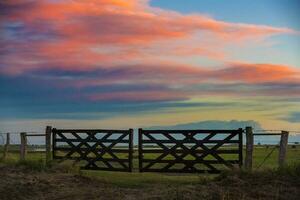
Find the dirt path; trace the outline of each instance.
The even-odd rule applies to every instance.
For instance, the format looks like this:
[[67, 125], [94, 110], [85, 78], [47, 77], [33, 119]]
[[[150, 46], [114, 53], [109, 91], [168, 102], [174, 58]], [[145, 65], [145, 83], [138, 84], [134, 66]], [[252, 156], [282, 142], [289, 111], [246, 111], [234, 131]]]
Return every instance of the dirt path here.
[[219, 180], [193, 185], [188, 185], [180, 186], [163, 184], [159, 185], [149, 185], [141, 187], [131, 188], [121, 187], [105, 183], [99, 180], [78, 175], [58, 172], [40, 172], [28, 171], [23, 169], [17, 168], [0, 167], [0, 200], [20, 200], [24, 199], [39, 200], [57, 200], [61, 199], [68, 200], [80, 199], [84, 200], [91, 199], [118, 199], [122, 200], [139, 199], [189, 199], [287, 199], [291, 200], [300, 198], [300, 184], [299, 177], [284, 177], [271, 178], [267, 176], [251, 176], [242, 178], [234, 175], [228, 176]]

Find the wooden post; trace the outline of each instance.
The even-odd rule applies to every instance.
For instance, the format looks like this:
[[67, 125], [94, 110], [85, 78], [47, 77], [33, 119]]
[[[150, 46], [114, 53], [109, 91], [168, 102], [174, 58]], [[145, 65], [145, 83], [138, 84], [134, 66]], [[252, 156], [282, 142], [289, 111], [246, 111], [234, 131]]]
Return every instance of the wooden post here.
[[129, 172], [132, 172], [133, 170], [133, 129], [129, 129], [129, 158], [128, 156], [129, 162]]
[[286, 154], [288, 142], [288, 138], [289, 132], [285, 131], [282, 131], [281, 134], [280, 144], [279, 151], [279, 156], [278, 161], [279, 167], [283, 167], [285, 165], [286, 159]]
[[6, 133], [6, 143], [4, 147], [3, 161], [4, 160], [7, 158], [9, 146], [10, 144], [10, 133]]
[[26, 134], [27, 133], [23, 132], [21, 134], [20, 132], [21, 139], [20, 154], [20, 160], [23, 161], [24, 161], [26, 156], [27, 150], [26, 152], [27, 141]]
[[138, 150], [139, 166], [139, 172], [143, 172], [142, 167], [143, 169], [143, 164], [142, 164], [143, 162], [142, 161], [143, 157], [142, 152], [143, 154], [142, 147], [143, 147], [142, 144], [142, 140], [143, 140], [142, 136], [143, 136], [142, 130], [140, 127], [138, 130]]
[[243, 130], [241, 127], [239, 130], [239, 167], [241, 168], [243, 164]]
[[252, 127], [246, 127], [246, 148], [245, 165], [245, 169], [249, 171], [253, 170], [252, 169], [253, 152], [253, 142], [254, 144], [253, 132]]
[[51, 160], [52, 158], [51, 154], [52, 156], [51, 151], [51, 138], [52, 128], [51, 126], [47, 126], [45, 132], [45, 139], [46, 155], [46, 161], [47, 165]]

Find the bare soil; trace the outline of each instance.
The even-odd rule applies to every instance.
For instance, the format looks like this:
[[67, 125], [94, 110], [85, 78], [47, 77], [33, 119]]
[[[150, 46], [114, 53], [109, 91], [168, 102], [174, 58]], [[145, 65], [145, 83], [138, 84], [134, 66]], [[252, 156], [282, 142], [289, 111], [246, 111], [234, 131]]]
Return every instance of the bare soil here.
[[284, 199], [293, 200], [300, 199], [300, 181], [299, 176], [281, 175], [269, 173], [247, 174], [234, 174], [224, 175], [212, 180], [206, 180], [199, 178], [199, 183], [191, 185], [161, 184], [150, 184], [137, 187], [124, 187], [106, 183], [98, 178], [84, 176], [77, 174], [59, 172], [55, 171], [40, 172], [25, 169], [21, 167], [0, 166], [0, 199], [3, 200], [58, 200], [62, 199], [67, 200], [108, 199], [132, 200], [139, 199], [145, 200], [174, 199], [243, 199], [248, 200], [253, 199]]

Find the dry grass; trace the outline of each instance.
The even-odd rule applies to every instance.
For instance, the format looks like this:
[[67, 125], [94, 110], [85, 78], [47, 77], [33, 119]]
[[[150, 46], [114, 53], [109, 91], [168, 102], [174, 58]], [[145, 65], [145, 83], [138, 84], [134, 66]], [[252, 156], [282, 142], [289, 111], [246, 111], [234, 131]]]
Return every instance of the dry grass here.
[[80, 174], [78, 171], [63, 167], [45, 168], [41, 170], [35, 167], [31, 167], [32, 163], [21, 163], [15, 166], [2, 165], [0, 168], [0, 200], [15, 200], [30, 199], [35, 200], [66, 199], [133, 199], [151, 200], [158, 199], [179, 199], [183, 200], [194, 199], [242, 199], [246, 200], [251, 199], [299, 199], [300, 195], [300, 165], [291, 166], [278, 170], [267, 170], [248, 173], [242, 171], [234, 172], [226, 172], [212, 179], [204, 178], [200, 177], [198, 181], [192, 183], [172, 184], [171, 182], [153, 183], [145, 183], [141, 186], [129, 187], [119, 185], [106, 182], [100, 178], [93, 178]]

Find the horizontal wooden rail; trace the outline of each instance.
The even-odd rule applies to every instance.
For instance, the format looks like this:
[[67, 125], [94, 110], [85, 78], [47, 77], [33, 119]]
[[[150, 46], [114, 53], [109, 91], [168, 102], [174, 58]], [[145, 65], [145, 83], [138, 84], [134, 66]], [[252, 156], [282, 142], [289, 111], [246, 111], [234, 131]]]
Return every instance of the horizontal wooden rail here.
[[46, 134], [26, 134], [26, 136], [46, 136]]
[[64, 134], [69, 133], [75, 132], [76, 133], [83, 133], [87, 134], [92, 133], [121, 133], [121, 134], [125, 133], [129, 133], [130, 132], [127, 128], [127, 130], [119, 130], [103, 129], [54, 129], [55, 132], [63, 132]]
[[[217, 174], [221, 173], [221, 170], [209, 170], [193, 169], [188, 170], [190, 171], [185, 171], [183, 172], [182, 169], [170, 169], [164, 170], [162, 169], [158, 171], [157, 169], [150, 169], [152, 168], [146, 170], [148, 171], [145, 172], [159, 172], [174, 173], [204, 173], [213, 174]], [[144, 170], [139, 171], [142, 172], [144, 172]]]
[[[143, 159], [143, 162], [151, 162], [155, 161], [155, 163], [163, 164], [164, 163], [170, 163], [172, 161], [176, 162], [176, 164], [182, 164], [180, 163], [184, 164], [186, 163], [193, 164], [199, 164], [199, 161], [197, 160], [169, 160], [165, 159], [167, 160], [161, 160], [157, 161], [154, 159]], [[216, 160], [202, 160], [207, 164], [217, 164], [222, 165], [225, 163], [220, 163], [220, 161]], [[239, 162], [238, 160], [226, 160], [227, 163], [236, 164], [240, 163]]]
[[[143, 140], [141, 141], [145, 144], [160, 143], [172, 144], [178, 142], [178, 141], [184, 143], [195, 143], [195, 141], [191, 140], [181, 140], [179, 139], [175, 141], [167, 140], [162, 140], [158, 139], [156, 140]], [[206, 144], [213, 143], [222, 143], [223, 140], [209, 140], [205, 141], [200, 141], [197, 143], [202, 144], [208, 143]], [[233, 144], [241, 142], [238, 140], [230, 140], [225, 142], [227, 143], [225, 144], [231, 143]]]
[[[98, 138], [94, 139], [73, 139], [65, 138], [67, 139], [63, 138], [58, 138], [57, 137], [56, 142], [78, 142], [93, 143], [99, 142], [104, 143], [109, 143], [114, 142], [117, 140], [115, 139], [96, 139]], [[128, 139], [125, 139], [118, 141], [118, 143], [128, 143], [129, 141]]]
[[171, 134], [181, 133], [179, 134], [190, 133], [197, 133], [202, 134], [200, 133], [207, 134], [215, 133], [222, 134], [226, 134], [230, 133], [230, 134], [234, 133], [238, 133], [241, 131], [239, 130], [143, 130], [143, 134], [162, 134], [166, 133]]
[[[237, 149], [233, 150], [225, 149], [223, 150], [215, 150], [216, 153], [221, 154], [238, 154], [239, 152], [239, 150]], [[142, 153], [163, 153], [167, 151], [163, 149], [145, 149], [147, 148], [141, 150]], [[198, 153], [204, 153], [208, 151], [205, 150], [194, 150], [193, 152], [197, 154]], [[187, 151], [183, 149], [182, 149], [178, 149], [177, 148], [176, 153], [183, 153]]]
[[280, 133], [253, 133], [253, 136], [275, 136], [273, 135], [279, 136], [282, 134]]
[[[85, 160], [87, 161], [91, 160], [92, 161], [102, 161], [115, 162], [119, 163], [120, 162], [128, 162], [128, 159], [114, 158], [101, 158], [97, 157], [99, 158], [95, 157], [86, 157]], [[79, 160], [80, 157], [75, 157], [67, 156], [69, 157], [63, 156], [55, 156], [55, 159], [62, 159], [75, 160]]]
[[[110, 149], [106, 151], [108, 151], [114, 153], [127, 153], [131, 150], [125, 149]], [[69, 151], [73, 149], [73, 147], [55, 147], [54, 150], [57, 151]], [[97, 148], [93, 151], [98, 152], [99, 152], [103, 151], [104, 148]], [[91, 149], [92, 148], [85, 148], [81, 147], [80, 150], [83, 151], [87, 151]]]

